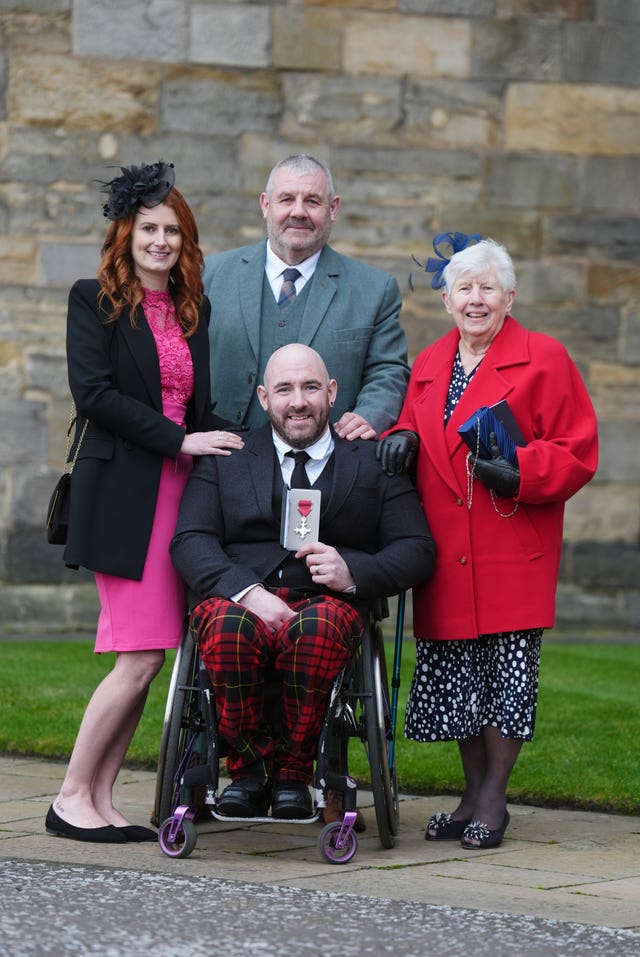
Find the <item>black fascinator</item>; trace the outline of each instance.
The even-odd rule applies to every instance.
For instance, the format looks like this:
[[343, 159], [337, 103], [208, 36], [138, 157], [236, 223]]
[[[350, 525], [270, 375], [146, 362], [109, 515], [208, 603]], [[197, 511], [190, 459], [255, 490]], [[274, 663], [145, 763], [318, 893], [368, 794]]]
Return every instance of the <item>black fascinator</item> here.
[[103, 214], [108, 220], [115, 221], [126, 218], [136, 213], [141, 205], [150, 208], [160, 204], [166, 199], [175, 182], [175, 174], [173, 164], [161, 161], [151, 164], [144, 164], [140, 166], [120, 167], [122, 175], [102, 184], [102, 191], [109, 195], [103, 206]]

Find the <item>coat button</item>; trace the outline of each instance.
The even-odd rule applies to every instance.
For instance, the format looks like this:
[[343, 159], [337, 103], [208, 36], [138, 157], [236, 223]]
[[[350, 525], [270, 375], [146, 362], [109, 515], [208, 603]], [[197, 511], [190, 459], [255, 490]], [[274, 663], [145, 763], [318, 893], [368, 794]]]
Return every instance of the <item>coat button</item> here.
[[463, 505], [463, 502], [461, 498], [457, 498], [456, 501], [456, 505], [461, 506]]
[[460, 564], [462, 565], [466, 565], [467, 561], [467, 560], [466, 556], [463, 555], [460, 559]]

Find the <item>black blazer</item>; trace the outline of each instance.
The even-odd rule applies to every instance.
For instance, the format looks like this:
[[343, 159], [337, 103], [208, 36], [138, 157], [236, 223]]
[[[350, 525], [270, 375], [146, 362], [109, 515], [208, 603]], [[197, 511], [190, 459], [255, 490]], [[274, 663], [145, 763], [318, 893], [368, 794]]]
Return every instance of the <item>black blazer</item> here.
[[[107, 313], [98, 309], [99, 283], [95, 280], [80, 280], [73, 285], [69, 296], [67, 326], [67, 356], [69, 383], [78, 413], [77, 437], [87, 417], [89, 423], [73, 473], [68, 539], [64, 554], [65, 564], [134, 579], [141, 579], [153, 522], [163, 457], [176, 457], [186, 432], [162, 414], [160, 372], [156, 344], [141, 307], [137, 310], [137, 329], [131, 327], [128, 314], [123, 314], [116, 323], [104, 323]], [[188, 341], [194, 368], [194, 392], [187, 409], [187, 431], [198, 431], [220, 427], [221, 422], [211, 412], [208, 334], [210, 303], [205, 297], [202, 304], [199, 325]]]
[[[279, 482], [279, 468], [275, 468], [271, 428], [270, 424], [244, 435], [244, 448], [228, 457], [204, 456], [195, 465], [183, 494], [175, 536], [170, 547], [173, 563], [190, 588], [190, 606], [214, 595], [228, 598], [257, 582], [264, 582], [289, 554], [279, 543], [281, 515], [274, 508], [274, 479]], [[393, 595], [426, 579], [433, 570], [435, 549], [417, 493], [407, 475], [388, 477], [375, 457], [375, 442], [358, 440], [348, 441], [336, 436], [332, 490], [321, 510], [320, 540], [337, 548], [349, 567], [356, 584], [358, 598], [371, 599]]]

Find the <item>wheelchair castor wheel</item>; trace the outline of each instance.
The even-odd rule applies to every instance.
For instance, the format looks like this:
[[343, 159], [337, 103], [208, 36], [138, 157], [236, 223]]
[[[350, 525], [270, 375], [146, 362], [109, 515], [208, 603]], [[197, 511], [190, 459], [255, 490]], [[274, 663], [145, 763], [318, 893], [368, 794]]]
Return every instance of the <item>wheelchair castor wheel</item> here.
[[[341, 864], [348, 863], [354, 856], [357, 850], [358, 842], [354, 829], [345, 830], [342, 821], [335, 821], [325, 826], [320, 833], [318, 840], [318, 846], [322, 855], [329, 864]], [[341, 831], [344, 832], [341, 838]]]
[[198, 836], [197, 830], [193, 821], [184, 816], [178, 824], [172, 816], [164, 821], [160, 827], [158, 836], [159, 844], [164, 854], [173, 858], [181, 858], [189, 856], [196, 847]]

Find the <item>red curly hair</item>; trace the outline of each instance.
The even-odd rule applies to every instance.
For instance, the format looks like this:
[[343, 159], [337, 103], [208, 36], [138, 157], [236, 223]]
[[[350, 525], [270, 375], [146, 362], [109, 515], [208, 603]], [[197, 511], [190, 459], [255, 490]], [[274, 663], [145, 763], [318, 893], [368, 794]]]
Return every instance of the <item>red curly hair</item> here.
[[[174, 186], [162, 203], [175, 211], [182, 238], [182, 245], [178, 259], [170, 274], [170, 289], [175, 304], [178, 321], [186, 338], [193, 334], [198, 324], [200, 307], [204, 294], [202, 275], [204, 260], [199, 244], [199, 235], [195, 218], [186, 200]], [[113, 222], [108, 229], [101, 252], [102, 257], [97, 277], [100, 284], [99, 305], [106, 299], [111, 305], [110, 321], [117, 321], [128, 307], [131, 326], [136, 327], [135, 315], [137, 307], [144, 299], [143, 287], [135, 272], [134, 263], [131, 251], [131, 240], [136, 214]]]

